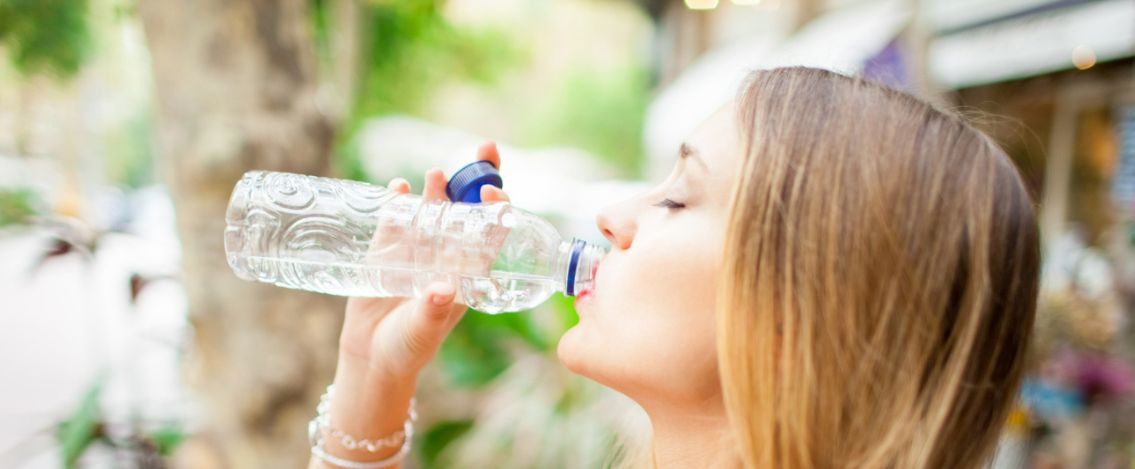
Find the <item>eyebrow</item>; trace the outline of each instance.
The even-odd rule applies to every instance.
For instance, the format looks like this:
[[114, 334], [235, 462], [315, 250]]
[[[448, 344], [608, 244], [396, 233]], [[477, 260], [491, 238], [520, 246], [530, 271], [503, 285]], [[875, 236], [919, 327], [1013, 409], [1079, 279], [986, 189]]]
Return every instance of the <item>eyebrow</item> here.
[[679, 156], [681, 159], [692, 158], [698, 162], [706, 172], [709, 172], [704, 160], [701, 157], [697, 149], [688, 143], [684, 142], [680, 145]]

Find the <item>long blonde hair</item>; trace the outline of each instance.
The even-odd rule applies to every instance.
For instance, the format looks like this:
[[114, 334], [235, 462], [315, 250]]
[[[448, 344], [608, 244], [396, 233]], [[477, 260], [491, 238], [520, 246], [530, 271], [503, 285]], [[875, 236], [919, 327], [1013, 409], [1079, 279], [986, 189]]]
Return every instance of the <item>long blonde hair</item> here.
[[1016, 394], [1034, 319], [1039, 263], [1038, 231], [1032, 203], [1011, 161], [990, 139], [958, 118], [910, 96], [875, 84], [816, 69], [790, 68], [753, 73], [737, 100], [738, 121], [745, 138], [743, 168], [733, 187], [718, 297], [717, 335], [720, 372], [726, 406], [743, 464], [753, 468], [972, 468], [987, 461]]

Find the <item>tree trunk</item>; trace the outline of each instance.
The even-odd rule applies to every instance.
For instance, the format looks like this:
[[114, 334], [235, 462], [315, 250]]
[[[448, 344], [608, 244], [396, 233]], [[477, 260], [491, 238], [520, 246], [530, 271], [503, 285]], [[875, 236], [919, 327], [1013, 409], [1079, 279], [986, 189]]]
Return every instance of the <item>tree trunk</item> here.
[[185, 362], [187, 381], [203, 405], [201, 422], [194, 422], [193, 437], [184, 444], [177, 460], [188, 467], [303, 467], [308, 457], [305, 429], [323, 386], [331, 380], [343, 304], [342, 300], [238, 280], [228, 268], [223, 251], [224, 212], [231, 189], [244, 171], [255, 168], [314, 174], [327, 174], [334, 124], [317, 103], [317, 74], [305, 0], [140, 0], [139, 7], [152, 59], [156, 92], [161, 172], [172, 193], [183, 250], [183, 277], [194, 341]]

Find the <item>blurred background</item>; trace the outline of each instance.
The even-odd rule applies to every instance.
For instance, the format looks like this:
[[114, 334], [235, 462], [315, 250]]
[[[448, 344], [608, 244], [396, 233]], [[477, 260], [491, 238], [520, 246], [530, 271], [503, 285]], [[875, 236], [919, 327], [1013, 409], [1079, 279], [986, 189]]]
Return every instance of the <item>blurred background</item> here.
[[[221, 237], [228, 194], [244, 170], [269, 169], [385, 183], [396, 175], [408, 178], [417, 193], [425, 169], [442, 166], [447, 175], [474, 158], [476, 145], [489, 138], [502, 144], [504, 184], [515, 204], [553, 220], [567, 234], [601, 241], [593, 220], [599, 208], [660, 181], [672, 165], [680, 139], [733, 95], [748, 69], [805, 64], [869, 77], [966, 113], [1003, 145], [1017, 162], [1040, 207], [1046, 258], [1030, 373], [992, 466], [1043, 468], [1135, 468], [1135, 223], [1135, 0], [1105, 0], [0, 0], [0, 467], [303, 467], [308, 457], [306, 423], [332, 374], [343, 300], [237, 280], [225, 263]], [[645, 442], [644, 416], [623, 397], [566, 372], [555, 360], [555, 341], [576, 320], [571, 300], [558, 295], [531, 313], [466, 316], [420, 381], [418, 433], [408, 467], [602, 467]]]

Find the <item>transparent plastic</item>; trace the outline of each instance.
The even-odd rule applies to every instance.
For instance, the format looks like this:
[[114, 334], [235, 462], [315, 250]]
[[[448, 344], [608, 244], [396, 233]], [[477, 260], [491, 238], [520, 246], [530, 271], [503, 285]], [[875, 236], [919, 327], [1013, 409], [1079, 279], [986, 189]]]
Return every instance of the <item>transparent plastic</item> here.
[[544, 302], [557, 290], [571, 296], [590, 288], [596, 265], [607, 250], [576, 239], [565, 241], [549, 222], [504, 202], [471, 204], [424, 200], [420, 195], [406, 194], [359, 182], [277, 172], [253, 171], [246, 173], [234, 188], [227, 211], [224, 241], [228, 264], [239, 277], [290, 288], [343, 296], [378, 297], [420, 297], [425, 288], [434, 281], [446, 281], [457, 287], [457, 301], [488, 314], [526, 310]]

